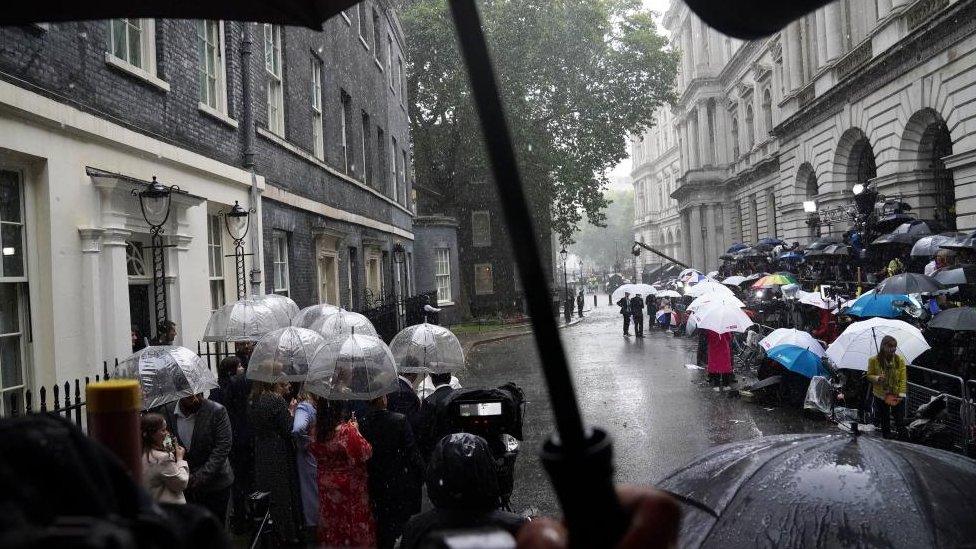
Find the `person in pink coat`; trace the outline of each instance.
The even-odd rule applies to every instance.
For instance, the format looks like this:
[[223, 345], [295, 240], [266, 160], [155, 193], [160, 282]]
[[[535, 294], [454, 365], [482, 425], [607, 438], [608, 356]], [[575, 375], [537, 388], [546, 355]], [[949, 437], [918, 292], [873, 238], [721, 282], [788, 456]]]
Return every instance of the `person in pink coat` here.
[[719, 334], [706, 329], [707, 339], [707, 374], [714, 391], [727, 390], [732, 380], [732, 362], [731, 347], [732, 333], [726, 333]]

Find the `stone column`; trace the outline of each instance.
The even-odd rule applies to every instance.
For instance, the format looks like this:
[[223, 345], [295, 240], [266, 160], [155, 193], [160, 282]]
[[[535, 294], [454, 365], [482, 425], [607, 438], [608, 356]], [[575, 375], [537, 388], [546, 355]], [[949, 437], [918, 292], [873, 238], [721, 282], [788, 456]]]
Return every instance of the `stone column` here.
[[713, 128], [715, 141], [714, 159], [715, 165], [721, 165], [727, 163], [729, 158], [728, 148], [729, 149], [728, 137], [729, 135], [729, 124], [727, 120], [727, 114], [723, 102], [716, 100], [715, 107], [714, 119], [716, 127]]
[[703, 44], [706, 36], [705, 32], [705, 28], [697, 17], [691, 17], [691, 26], [692, 46], [694, 49], [694, 57], [696, 65], [696, 72], [699, 67], [706, 67], [708, 64], [708, 59], [706, 59]]
[[101, 268], [101, 282], [103, 339], [101, 346], [105, 359], [123, 358], [131, 354], [131, 329], [127, 263], [126, 258], [126, 241], [131, 235], [130, 231], [119, 228], [104, 229], [100, 256]]
[[702, 222], [701, 207], [697, 205], [690, 206], [690, 232], [689, 239], [691, 243], [692, 253], [690, 257], [691, 261], [691, 266], [699, 270], [704, 268], [704, 244], [702, 236]]
[[892, 7], [892, 0], [877, 0], [878, 15], [878, 19], [882, 19], [886, 17], [891, 13]]
[[826, 50], [827, 61], [831, 61], [841, 56], [846, 51], [841, 6], [841, 2], [833, 2], [824, 6]]
[[108, 359], [102, 353], [102, 338], [103, 304], [101, 282], [100, 260], [102, 229], [89, 227], [79, 227], [79, 235], [81, 239], [82, 265], [81, 298], [84, 299], [82, 323], [86, 328], [88, 345], [87, 350], [86, 363], [90, 365], [99, 365], [102, 361]]
[[691, 238], [691, 234], [690, 207], [680, 211], [681, 233], [681, 238], [678, 244], [682, 250], [681, 255], [678, 259], [692, 266], [693, 265]]
[[[700, 148], [700, 141], [698, 131], [700, 121], [697, 118], [697, 113], [694, 106], [691, 106], [688, 111], [687, 126], [689, 158], [689, 168], [693, 169], [701, 167], [701, 160], [699, 152]], [[692, 112], [696, 114], [692, 118]]]
[[784, 45], [784, 55], [786, 60], [787, 78], [787, 90], [792, 92], [803, 85], [802, 68], [802, 51], [800, 42], [799, 23], [793, 22], [786, 27], [786, 42]]
[[827, 44], [825, 20], [825, 10], [822, 8], [815, 12], [816, 31], [817, 41], [817, 52], [818, 68], [822, 67], [826, 64], [828, 59], [827, 50]]
[[706, 104], [705, 102], [699, 102], [696, 106], [698, 117], [698, 126], [699, 156], [700, 160], [699, 164], [702, 166], [709, 165], [715, 165], [713, 160], [714, 152], [711, 150], [709, 132], [715, 131], [709, 127]]

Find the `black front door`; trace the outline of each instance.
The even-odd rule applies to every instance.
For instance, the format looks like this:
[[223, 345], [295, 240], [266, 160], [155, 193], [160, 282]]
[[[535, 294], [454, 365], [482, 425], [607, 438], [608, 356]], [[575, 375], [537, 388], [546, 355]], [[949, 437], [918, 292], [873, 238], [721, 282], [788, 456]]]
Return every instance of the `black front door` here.
[[132, 324], [138, 332], [140, 338], [145, 338], [152, 339], [153, 335], [152, 330], [152, 306], [150, 294], [150, 285], [146, 284], [129, 284], [130, 319]]

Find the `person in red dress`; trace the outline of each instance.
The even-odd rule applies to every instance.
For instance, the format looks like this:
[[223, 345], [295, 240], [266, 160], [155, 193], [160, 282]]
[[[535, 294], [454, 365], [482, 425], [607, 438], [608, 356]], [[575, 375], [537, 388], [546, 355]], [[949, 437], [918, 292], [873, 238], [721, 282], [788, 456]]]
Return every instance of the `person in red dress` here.
[[707, 370], [708, 376], [714, 387], [715, 392], [727, 389], [732, 379], [732, 374], [731, 341], [732, 337], [730, 333], [719, 334], [710, 330], [706, 330], [708, 355], [707, 364]]
[[372, 453], [372, 447], [360, 433], [355, 417], [346, 421], [343, 403], [319, 398], [317, 405], [317, 420], [315, 437], [309, 448], [317, 463], [319, 503], [318, 542], [326, 547], [372, 547], [376, 545], [376, 528], [369, 497], [367, 463]]

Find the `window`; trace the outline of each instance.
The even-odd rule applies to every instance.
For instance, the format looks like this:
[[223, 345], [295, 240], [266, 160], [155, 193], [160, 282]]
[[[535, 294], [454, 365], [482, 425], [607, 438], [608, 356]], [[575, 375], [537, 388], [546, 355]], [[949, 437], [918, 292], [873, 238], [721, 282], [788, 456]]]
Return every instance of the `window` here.
[[0, 264], [0, 396], [0, 414], [9, 412], [11, 395], [20, 393], [25, 384], [29, 337], [27, 283], [24, 254], [25, 231], [23, 209], [23, 188], [19, 172], [4, 170], [0, 172], [0, 243], [2, 247], [2, 260]]
[[385, 62], [386, 69], [388, 73], [391, 91], [392, 89], [396, 93], [397, 80], [392, 63], [393, 55], [393, 42], [391, 36], [387, 34], [387, 46]]
[[354, 247], [348, 247], [349, 260], [347, 267], [347, 290], [348, 294], [346, 308], [351, 309], [356, 308], [356, 302], [355, 298], [357, 294], [358, 284], [358, 262], [357, 249]]
[[373, 49], [374, 57], [378, 63], [380, 62], [381, 44], [381, 34], [382, 36], [380, 21], [380, 17], [378, 12], [374, 7], [372, 10]]
[[395, 136], [392, 139], [392, 143], [390, 163], [392, 184], [392, 191], [391, 196], [395, 201], [399, 199], [399, 165], [397, 147], [397, 140]]
[[118, 59], [154, 75], [155, 71], [155, 50], [154, 19], [137, 19], [126, 18], [109, 20], [109, 53]]
[[313, 139], [313, 151], [316, 158], [324, 159], [323, 113], [322, 112], [322, 68], [321, 63], [317, 58], [313, 56], [311, 62], [312, 71], [311, 78], [311, 105], [313, 117], [312, 125]]
[[775, 237], [777, 233], [776, 212], [776, 198], [774, 192], [771, 191], [767, 196], [767, 232], [770, 237]]
[[268, 126], [269, 131], [282, 136], [284, 135], [284, 116], [281, 39], [281, 26], [276, 25], [264, 24], [265, 65], [268, 76], [267, 86]]
[[488, 295], [493, 294], [493, 276], [491, 263], [474, 264], [475, 276], [475, 295]]
[[762, 105], [765, 129], [767, 133], [771, 133], [773, 128], [772, 107], [771, 94], [769, 88], [766, 88], [763, 93]]
[[403, 150], [402, 153], [402, 161], [400, 165], [400, 170], [403, 177], [401, 182], [402, 200], [399, 201], [406, 206], [407, 198], [407, 176], [408, 162], [407, 151]]
[[352, 116], [352, 110], [351, 97], [344, 91], [340, 89], [340, 99], [341, 103], [340, 116], [342, 156], [346, 173], [354, 173], [354, 163], [352, 160], [350, 152], [350, 146], [353, 141], [351, 133], [350, 120]]
[[358, 26], [359, 33], [360, 39], [364, 46], [369, 47], [366, 40], [367, 32], [367, 26], [364, 2], [360, 2], [357, 6]]
[[289, 296], [289, 270], [287, 233], [275, 230], [272, 235], [273, 292], [280, 295]]
[[386, 149], [386, 135], [383, 129], [377, 126], [377, 136], [376, 141], [377, 147], [376, 152], [377, 162], [376, 175], [377, 187], [383, 187], [383, 192], [389, 192], [389, 184], [384, 184], [384, 179], [386, 172], [386, 164], [387, 160]]
[[437, 294], [438, 304], [445, 304], [452, 302], [451, 283], [450, 258], [450, 248], [435, 248], [435, 279]]
[[746, 147], [750, 152], [753, 147], [755, 134], [754, 115], [752, 105], [748, 105], [746, 109], [746, 116], [745, 120], [746, 126]]
[[224, 263], [224, 257], [222, 241], [223, 227], [221, 216], [217, 215], [208, 215], [208, 269], [211, 300], [211, 310], [215, 310], [225, 304]]
[[372, 157], [370, 147], [370, 116], [364, 111], [362, 111], [362, 146], [363, 168], [363, 180], [365, 184], [370, 184], [373, 178], [371, 161]]
[[199, 91], [199, 103], [222, 113], [227, 113], [226, 88], [226, 73], [224, 60], [223, 25], [221, 21], [205, 20], [199, 20], [194, 22], [197, 28]]
[[398, 60], [399, 73], [400, 77], [400, 91], [401, 101], [406, 105], [406, 91], [407, 87], [406, 78], [406, 74], [404, 70], [404, 63], [402, 57], [399, 57]]
[[472, 211], [472, 246], [477, 247], [487, 247], [491, 245], [490, 220], [490, 211]]
[[736, 116], [733, 116], [731, 122], [731, 131], [733, 154], [733, 160], [737, 160], [740, 154], [739, 141], [738, 121]]

